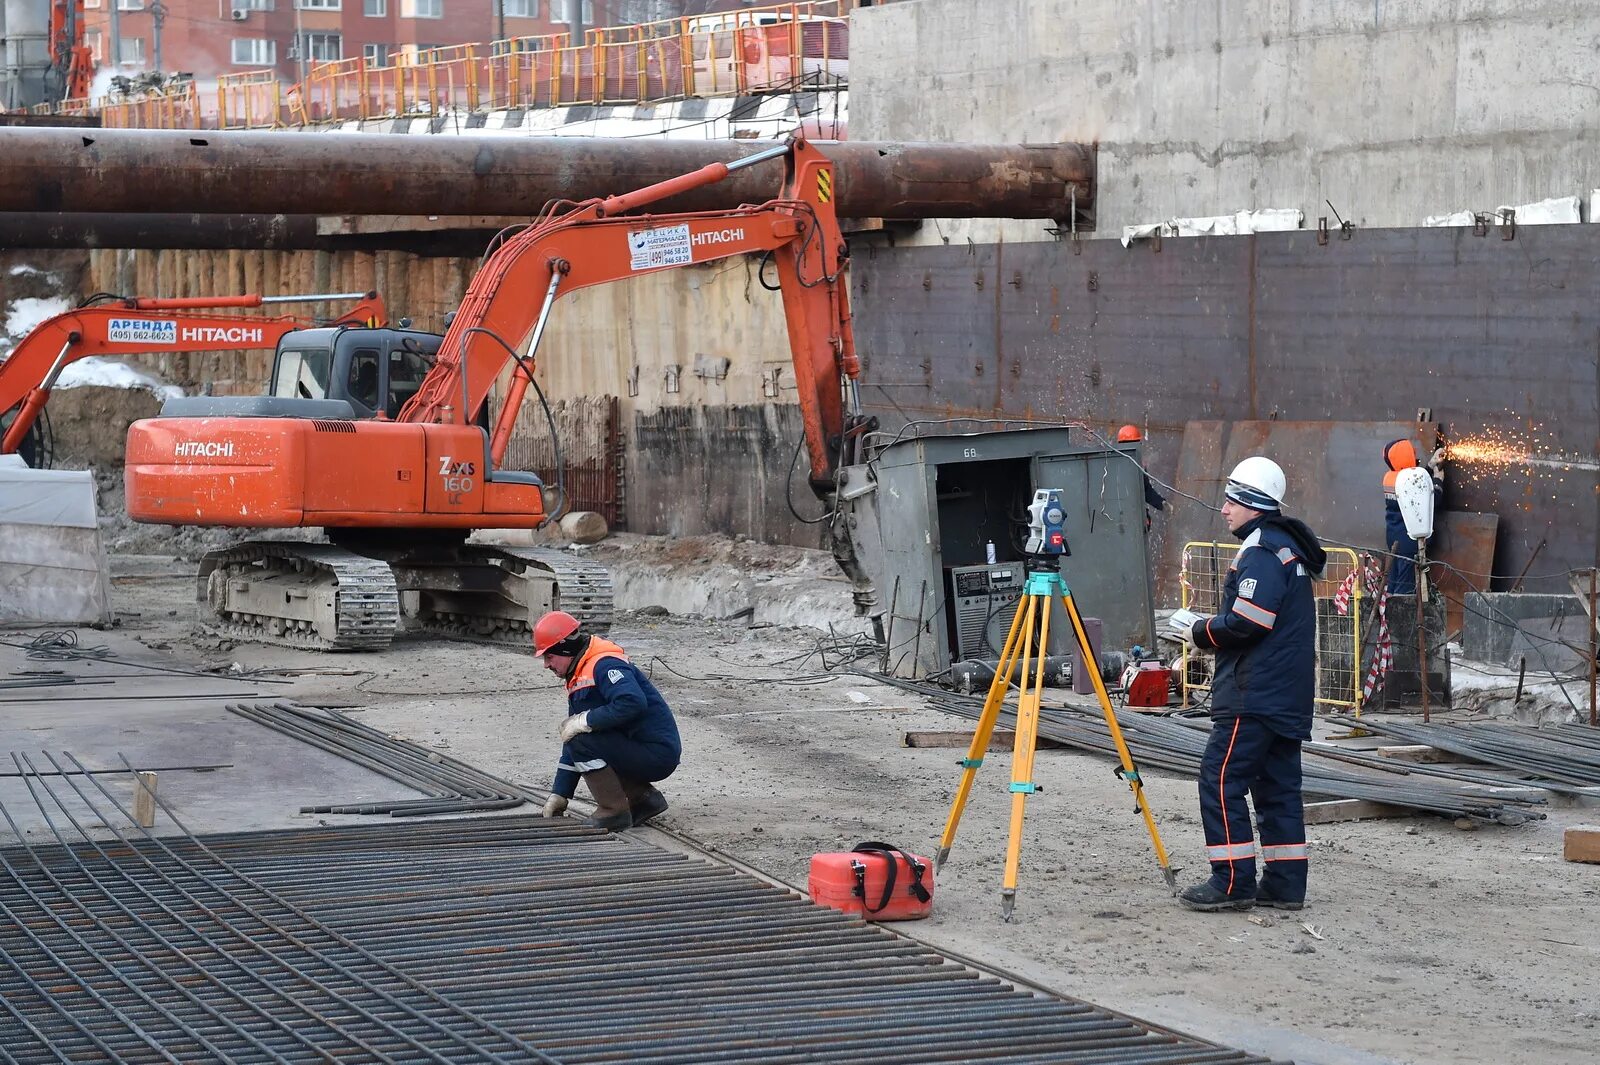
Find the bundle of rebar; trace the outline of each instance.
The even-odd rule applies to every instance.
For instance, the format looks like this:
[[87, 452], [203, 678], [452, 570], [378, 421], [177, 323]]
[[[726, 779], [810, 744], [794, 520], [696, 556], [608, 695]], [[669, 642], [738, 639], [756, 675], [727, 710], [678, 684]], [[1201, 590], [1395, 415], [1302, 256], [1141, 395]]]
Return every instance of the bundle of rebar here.
[[1343, 717], [1334, 720], [1412, 744], [1426, 745], [1473, 761], [1537, 778], [1539, 787], [1552, 791], [1579, 794], [1600, 784], [1600, 731], [1588, 726], [1571, 725], [1543, 728], [1501, 722], [1427, 723]]
[[[1142, 1025], [1079, 1000], [1026, 992], [948, 960], [923, 946], [720, 866], [597, 832], [568, 819], [505, 817], [194, 838], [158, 797], [181, 836], [120, 829], [128, 813], [97, 776], [28, 777], [56, 843], [0, 847], [0, 1046], [7, 1061], [242, 1062], [334, 1061], [732, 1063], [1080, 1062], [1101, 1065], [1242, 1065], [1263, 1059]], [[94, 839], [84, 822], [110, 825], [115, 841]]]
[[[1545, 801], [1535, 794], [1511, 794], [1485, 791], [1485, 785], [1515, 787], [1519, 781], [1489, 778], [1453, 783], [1417, 777], [1443, 777], [1416, 766], [1400, 766], [1367, 759], [1364, 772], [1351, 771], [1330, 762], [1362, 759], [1325, 757], [1317, 748], [1307, 747], [1303, 761], [1303, 791], [1308, 797], [1363, 800], [1481, 822], [1515, 825], [1546, 816], [1533, 808]], [[1125, 712], [1116, 716], [1131, 753], [1141, 767], [1157, 768], [1197, 778], [1209, 731], [1208, 721]], [[1116, 758], [1116, 750], [1100, 710], [1066, 705], [1041, 709], [1037, 735], [1067, 746]], [[945, 691], [929, 684], [874, 677], [924, 696], [932, 707], [976, 722], [980, 715], [984, 699]], [[1015, 712], [1007, 706], [1000, 714], [1000, 727], [1014, 727]]]
[[384, 733], [335, 711], [282, 701], [270, 704], [230, 704], [227, 709], [240, 717], [349, 761], [429, 796], [425, 799], [314, 805], [300, 808], [302, 813], [379, 814], [402, 817], [509, 809], [531, 800], [543, 802], [543, 797], [445, 754]]

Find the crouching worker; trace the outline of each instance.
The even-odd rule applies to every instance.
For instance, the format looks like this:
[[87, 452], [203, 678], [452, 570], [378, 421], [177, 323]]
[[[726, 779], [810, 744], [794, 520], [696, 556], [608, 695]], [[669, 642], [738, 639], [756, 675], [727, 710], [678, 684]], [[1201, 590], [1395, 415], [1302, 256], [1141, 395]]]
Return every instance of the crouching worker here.
[[599, 808], [587, 823], [611, 832], [639, 825], [669, 808], [666, 798], [651, 784], [672, 775], [680, 761], [681, 745], [676, 723], [669, 706], [648, 678], [630, 662], [619, 645], [583, 631], [578, 620], [565, 612], [551, 611], [538, 620], [533, 633], [534, 650], [549, 670], [565, 680], [568, 696], [568, 714], [558, 732], [562, 747], [551, 795], [542, 812], [547, 817], [562, 816], [581, 776]]

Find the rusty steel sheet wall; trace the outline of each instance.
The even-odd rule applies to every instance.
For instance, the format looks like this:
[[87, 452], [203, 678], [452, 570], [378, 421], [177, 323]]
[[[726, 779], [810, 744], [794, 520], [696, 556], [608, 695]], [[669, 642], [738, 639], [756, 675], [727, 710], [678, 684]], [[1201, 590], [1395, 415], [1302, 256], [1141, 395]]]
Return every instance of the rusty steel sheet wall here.
[[[1546, 538], [1525, 589], [1565, 587], [1562, 570], [1596, 564], [1600, 498], [1594, 469], [1600, 407], [1600, 226], [1517, 227], [1509, 240], [1497, 229], [1409, 229], [1333, 232], [1324, 243], [1314, 231], [1137, 242], [1125, 249], [1116, 240], [858, 250], [852, 262], [858, 347], [864, 356], [863, 402], [890, 425], [906, 419], [976, 414], [1090, 422], [1103, 433], [1130, 421], [1146, 428], [1151, 469], [1171, 481], [1185, 422], [1196, 420], [1412, 421], [1426, 407], [1452, 441], [1489, 433], [1533, 460], [1453, 466], [1445, 507], [1500, 515], [1495, 573], [1516, 576]], [[1381, 455], [1372, 455], [1372, 491], [1380, 491]], [[1175, 600], [1175, 588], [1163, 580], [1161, 598]]]
[[560, 501], [561, 512], [592, 511], [602, 515], [613, 532], [627, 530], [625, 464], [620, 401], [616, 395], [576, 397], [554, 401], [550, 411], [559, 439], [560, 460], [559, 483], [556, 459], [558, 451], [538, 403], [527, 404], [535, 410], [522, 409], [503, 461], [506, 468], [537, 473], [551, 491], [548, 497], [553, 507], [560, 495], [552, 490], [560, 483], [567, 497]]

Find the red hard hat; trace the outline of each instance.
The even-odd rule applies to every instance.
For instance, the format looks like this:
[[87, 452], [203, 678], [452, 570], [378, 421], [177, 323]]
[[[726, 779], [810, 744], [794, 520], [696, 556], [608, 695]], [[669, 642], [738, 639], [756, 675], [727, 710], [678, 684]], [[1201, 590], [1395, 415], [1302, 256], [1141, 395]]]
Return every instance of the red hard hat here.
[[563, 611], [550, 611], [541, 617], [534, 627], [532, 636], [535, 656], [542, 656], [549, 652], [551, 648], [575, 634], [580, 629], [580, 622], [573, 616]]
[[1127, 424], [1120, 428], [1117, 435], [1117, 442], [1139, 442], [1142, 438], [1139, 428], [1135, 425], [1131, 424]]

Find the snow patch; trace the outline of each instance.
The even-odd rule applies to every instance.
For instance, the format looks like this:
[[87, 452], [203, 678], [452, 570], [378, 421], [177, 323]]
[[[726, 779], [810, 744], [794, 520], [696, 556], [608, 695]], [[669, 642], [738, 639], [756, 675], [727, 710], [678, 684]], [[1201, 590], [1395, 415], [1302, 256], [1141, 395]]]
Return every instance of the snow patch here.
[[62, 297], [30, 298], [13, 300], [4, 325], [4, 332], [19, 341], [44, 321], [71, 309], [70, 301]]
[[146, 389], [163, 399], [182, 397], [184, 393], [181, 389], [133, 367], [102, 357], [89, 357], [70, 364], [62, 372], [56, 383], [56, 388], [70, 388], [91, 386]]
[[11, 266], [9, 272], [10, 276], [35, 275], [43, 275], [45, 271], [30, 265], [22, 264]]

